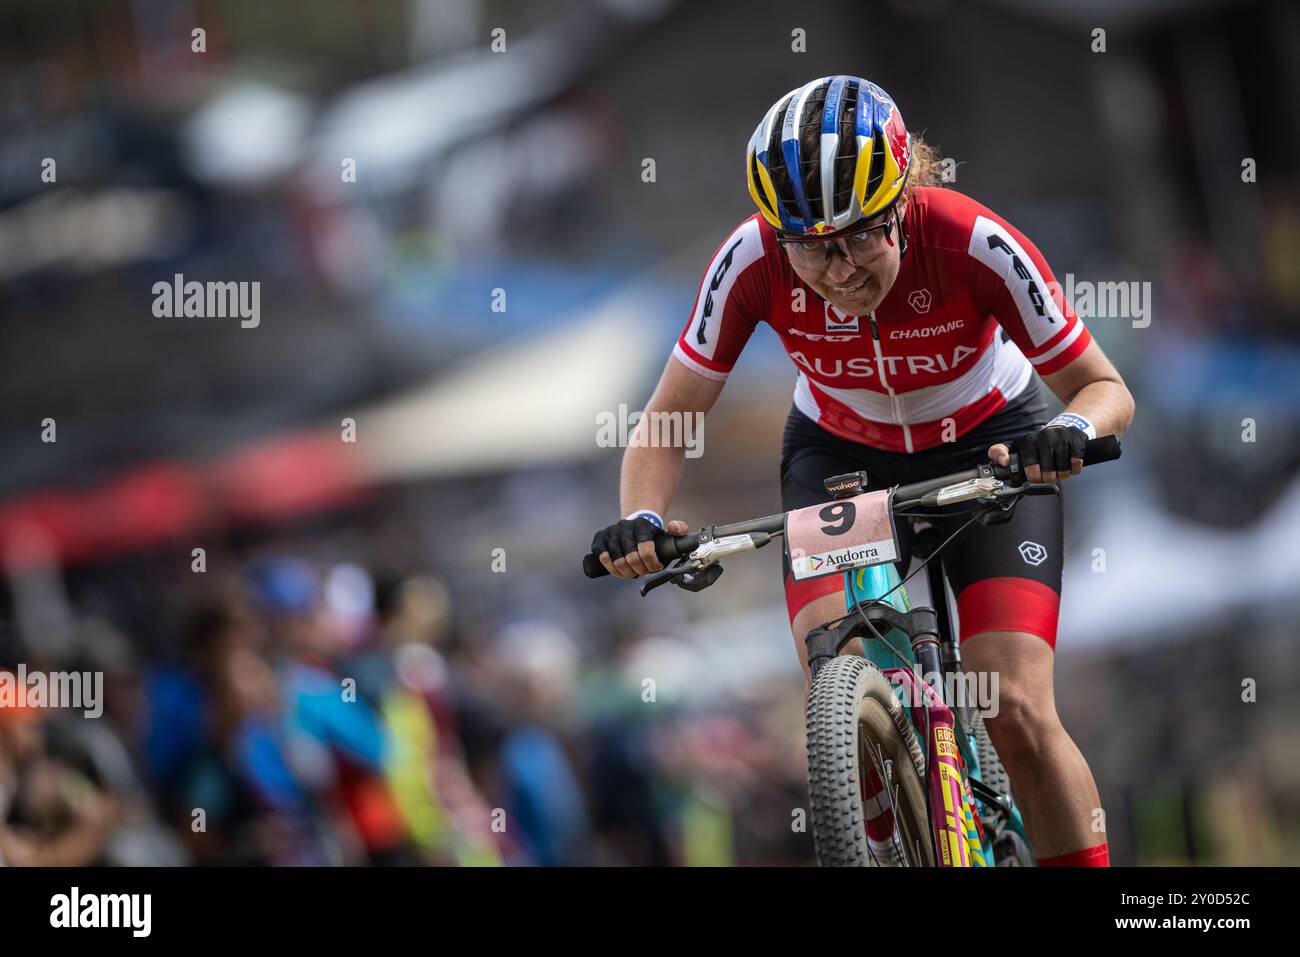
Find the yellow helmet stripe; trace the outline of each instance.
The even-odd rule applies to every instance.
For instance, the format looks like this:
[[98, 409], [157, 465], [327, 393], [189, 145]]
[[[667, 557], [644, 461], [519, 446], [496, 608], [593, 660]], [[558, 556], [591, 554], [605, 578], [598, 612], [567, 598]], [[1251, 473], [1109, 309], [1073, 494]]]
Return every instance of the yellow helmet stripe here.
[[854, 194], [858, 201], [861, 208], [865, 209], [867, 205], [866, 191], [875, 141], [873, 137], [858, 136], [858, 151], [854, 181]]
[[884, 173], [875, 194], [863, 203], [863, 214], [868, 217], [876, 214], [888, 206], [894, 199], [901, 188], [901, 180], [902, 172], [890, 150], [882, 142], [881, 146], [884, 158]]
[[765, 165], [755, 159], [753, 166], [758, 170], [758, 177], [767, 201], [766, 204], [760, 202], [751, 177], [750, 190], [753, 197], [758, 204], [766, 220], [775, 228], [780, 229], [781, 223], [776, 211], [778, 204], [776, 190]]

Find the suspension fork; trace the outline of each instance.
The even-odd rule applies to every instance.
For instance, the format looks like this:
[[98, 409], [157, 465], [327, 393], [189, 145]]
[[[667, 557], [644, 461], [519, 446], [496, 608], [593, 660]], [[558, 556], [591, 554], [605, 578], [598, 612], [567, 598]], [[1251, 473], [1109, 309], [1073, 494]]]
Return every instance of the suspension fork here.
[[[937, 623], [939, 639], [940, 671], [944, 676], [961, 674], [963, 670], [958, 637], [948, 598], [946, 575], [939, 560], [935, 560], [926, 566], [927, 579]], [[946, 701], [957, 717], [959, 731], [964, 732], [973, 725], [970, 703], [963, 701]]]
[[942, 558], [937, 558], [929, 563], [926, 567], [927, 580], [931, 597], [931, 604], [935, 611], [941, 648], [942, 674], [960, 671], [960, 655], [948, 600], [946, 576], [942, 567]]

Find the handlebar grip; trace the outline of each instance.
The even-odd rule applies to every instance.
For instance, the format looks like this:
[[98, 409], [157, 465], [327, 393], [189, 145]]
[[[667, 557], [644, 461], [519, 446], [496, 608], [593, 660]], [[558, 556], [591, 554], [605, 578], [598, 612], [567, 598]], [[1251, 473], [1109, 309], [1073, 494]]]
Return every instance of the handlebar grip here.
[[1115, 435], [1107, 435], [1088, 440], [1083, 460], [1085, 467], [1091, 465], [1119, 459], [1122, 453], [1122, 447], [1119, 437]]
[[[1119, 437], [1114, 435], [1107, 435], [1088, 440], [1083, 457], [1084, 467], [1120, 459], [1122, 451], [1122, 447]], [[1022, 470], [1018, 469], [1014, 471], [1010, 468], [994, 465], [992, 470], [995, 478], [1014, 484], [1021, 484], [1026, 480]]]
[[[656, 539], [656, 554], [662, 563], [667, 563], [691, 552], [700, 544], [698, 532], [681, 536], [666, 536]], [[582, 563], [583, 572], [589, 578], [607, 577], [609, 573], [594, 555], [589, 553], [583, 556]]]

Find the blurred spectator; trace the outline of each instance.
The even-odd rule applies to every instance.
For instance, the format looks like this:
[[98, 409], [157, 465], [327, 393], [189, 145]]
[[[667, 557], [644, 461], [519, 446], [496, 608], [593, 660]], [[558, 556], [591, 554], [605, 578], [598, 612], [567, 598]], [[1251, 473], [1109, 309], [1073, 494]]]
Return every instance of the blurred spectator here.
[[[372, 862], [402, 861], [406, 850], [406, 830], [383, 773], [389, 745], [377, 708], [360, 693], [354, 677], [340, 675], [335, 664], [343, 649], [339, 633], [325, 611], [318, 579], [306, 561], [276, 558], [256, 563], [253, 572], [258, 604], [271, 623], [271, 641], [278, 660], [283, 700], [283, 739], [289, 761], [300, 780], [323, 802], [346, 811], [361, 847]], [[275, 683], [267, 681], [268, 697]]]
[[186, 863], [188, 857], [178, 839], [163, 825], [143, 772], [139, 744], [142, 738], [143, 702], [140, 686], [140, 661], [131, 642], [105, 620], [93, 619], [83, 622], [78, 635], [78, 649], [69, 670], [103, 676], [102, 717], [90, 720], [78, 712], [56, 712], [48, 726], [49, 752], [121, 803], [122, 813], [102, 860], [109, 865], [164, 866]]
[[23, 866], [83, 866], [102, 862], [113, 831], [125, 811], [121, 803], [75, 770], [46, 752], [46, 712], [23, 701], [0, 708], [0, 864]]

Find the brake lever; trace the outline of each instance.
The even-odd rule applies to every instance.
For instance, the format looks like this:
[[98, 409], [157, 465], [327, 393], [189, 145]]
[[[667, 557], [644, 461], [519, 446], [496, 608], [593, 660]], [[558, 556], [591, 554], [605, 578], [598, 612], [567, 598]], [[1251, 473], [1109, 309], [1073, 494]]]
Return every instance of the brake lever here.
[[642, 583], [640, 593], [643, 597], [650, 591], [689, 573], [691, 569], [684, 562], [652, 574], [641, 579]]
[[985, 527], [1006, 523], [1010, 520], [1020, 498], [1026, 495], [1060, 495], [1060, 490], [1056, 485], [1045, 483], [1027, 483], [1015, 486], [1003, 486], [981, 501], [989, 503], [985, 509], [978, 517], [979, 523]]
[[643, 583], [640, 592], [643, 597], [651, 590], [671, 582], [688, 591], [699, 592], [715, 583], [723, 572], [722, 565], [715, 563], [701, 565], [696, 561], [686, 559], [678, 564], [642, 579]]

